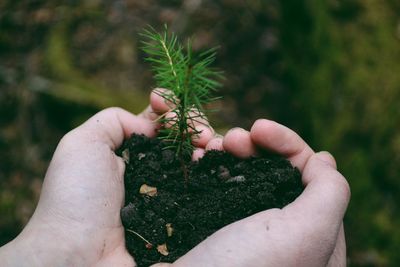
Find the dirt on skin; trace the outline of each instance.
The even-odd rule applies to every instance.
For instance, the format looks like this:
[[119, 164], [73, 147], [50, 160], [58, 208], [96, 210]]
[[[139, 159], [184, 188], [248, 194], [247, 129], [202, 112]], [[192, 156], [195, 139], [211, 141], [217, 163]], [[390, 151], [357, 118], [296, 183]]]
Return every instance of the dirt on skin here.
[[156, 139], [150, 139], [142, 135], [134, 135], [124, 143], [118, 152], [126, 159], [125, 184], [125, 206], [121, 211], [122, 222], [125, 228], [126, 245], [139, 267], [151, 265], [158, 262], [173, 262], [216, 231], [229, 224], [261, 211], [272, 208], [281, 208], [294, 200], [303, 190], [300, 172], [285, 159], [276, 155], [265, 155], [255, 158], [239, 159], [225, 152], [219, 151], [210, 151], [201, 159], [197, 162], [187, 161], [187, 170], [190, 177], [185, 181], [180, 161], [176, 157], [174, 151], [163, 149], [163, 143]]

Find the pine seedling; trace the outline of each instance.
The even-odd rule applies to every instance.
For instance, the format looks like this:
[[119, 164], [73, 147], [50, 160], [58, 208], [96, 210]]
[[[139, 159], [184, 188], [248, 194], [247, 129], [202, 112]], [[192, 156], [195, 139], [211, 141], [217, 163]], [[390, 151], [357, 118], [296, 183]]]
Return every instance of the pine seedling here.
[[185, 46], [180, 43], [176, 35], [169, 32], [165, 25], [164, 33], [159, 33], [150, 27], [141, 34], [145, 39], [143, 42], [143, 50], [147, 55], [146, 60], [151, 63], [152, 69], [157, 87], [164, 88], [171, 90], [158, 92], [160, 96], [164, 98], [165, 102], [170, 106], [170, 112], [176, 116], [171, 117], [161, 116], [159, 120], [164, 127], [160, 130], [159, 138], [163, 139], [168, 144], [166, 148], [171, 148], [175, 150], [177, 155], [181, 161], [185, 177], [187, 180], [187, 174], [186, 167], [184, 163], [188, 157], [190, 158], [194, 148], [191, 141], [194, 136], [201, 133], [193, 126], [200, 123], [208, 125], [206, 116], [207, 110], [203, 107], [207, 104], [216, 99], [212, 94], [220, 85], [218, 81], [222, 76], [220, 72], [212, 68], [211, 65], [215, 59], [215, 50], [214, 48], [197, 55], [193, 53], [190, 41]]

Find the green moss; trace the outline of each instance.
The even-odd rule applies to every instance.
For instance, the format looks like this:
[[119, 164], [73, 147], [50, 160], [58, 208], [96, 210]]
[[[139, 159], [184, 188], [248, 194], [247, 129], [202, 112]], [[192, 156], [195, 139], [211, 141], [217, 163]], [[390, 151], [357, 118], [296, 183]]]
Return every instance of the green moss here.
[[68, 48], [69, 32], [72, 20], [67, 17], [53, 26], [49, 34], [46, 53], [45, 57], [47, 65], [48, 71], [56, 81], [42, 90], [43, 92], [48, 93], [62, 99], [85, 105], [90, 105], [98, 108], [102, 108], [112, 106], [119, 106], [136, 113], [140, 112], [145, 106], [148, 101], [147, 95], [134, 88], [127, 90], [114, 91], [110, 88], [106, 88], [99, 84], [83, 76], [79, 70], [74, 67], [71, 58], [71, 54]]

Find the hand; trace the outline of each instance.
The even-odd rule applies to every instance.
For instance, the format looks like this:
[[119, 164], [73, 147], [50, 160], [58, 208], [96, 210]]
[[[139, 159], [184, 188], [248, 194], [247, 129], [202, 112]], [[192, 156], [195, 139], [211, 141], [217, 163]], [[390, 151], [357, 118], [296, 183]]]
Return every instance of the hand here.
[[[82, 125], [65, 135], [60, 142], [55, 152], [45, 178], [39, 202], [33, 216], [21, 234], [14, 240], [0, 249], [0, 261], [3, 266], [134, 266], [134, 260], [125, 249], [124, 231], [120, 218], [120, 210], [124, 203], [124, 178], [125, 163], [114, 152], [122, 143], [124, 139], [129, 137], [133, 133], [142, 133], [150, 137], [154, 137], [159, 126], [154, 122], [159, 115], [167, 112], [169, 107], [159, 95], [153, 92], [150, 98], [150, 106], [140, 114], [136, 116], [118, 108], [107, 109], [95, 115]], [[213, 135], [211, 128], [206, 128], [195, 141], [197, 148], [195, 155], [201, 155], [204, 151], [205, 146]]]
[[314, 153], [312, 149], [295, 133], [289, 129], [272, 121], [264, 120], [258, 120], [253, 125], [250, 132], [237, 128], [228, 132], [224, 138], [218, 137], [213, 139], [207, 144], [206, 149], [224, 149], [240, 157], [247, 157], [256, 153], [257, 148], [266, 149], [286, 156], [301, 172], [305, 190], [295, 201], [282, 209], [270, 209], [229, 225], [218, 231], [172, 264], [159, 264], [155, 266], [187, 267], [206, 266], [225, 267], [244, 266], [248, 267], [277, 266], [332, 266], [337, 267], [346, 266], [346, 247], [342, 220], [349, 201], [350, 194], [349, 185], [342, 175], [336, 169], [335, 159], [327, 152]]
[[[122, 208], [124, 192], [123, 181], [124, 163], [112, 152], [133, 132], [154, 136], [157, 125], [151, 121], [157, 117], [156, 113], [165, 113], [168, 108], [156, 94], [151, 94], [151, 106], [137, 117], [120, 109], [108, 109], [97, 114], [80, 127], [67, 134], [60, 142], [46, 176], [40, 201], [33, 217], [22, 233], [12, 242], [0, 249], [0, 259], [5, 266], [134, 266], [133, 260], [125, 250], [123, 231], [118, 211]], [[199, 139], [195, 142], [198, 147], [193, 156], [198, 157], [204, 153], [204, 149], [223, 148], [238, 156], [245, 157], [255, 153], [256, 145], [286, 155], [302, 172], [306, 190], [296, 201], [281, 210], [269, 210], [230, 225], [222, 229], [203, 242], [171, 266], [320, 266], [324, 265], [345, 266], [345, 247], [342, 220], [349, 196], [348, 184], [336, 170], [333, 158], [325, 153], [315, 154], [295, 133], [284, 127], [270, 121], [260, 120], [255, 123], [250, 133], [239, 129], [232, 130], [223, 138], [212, 138], [212, 129], [205, 128]]]

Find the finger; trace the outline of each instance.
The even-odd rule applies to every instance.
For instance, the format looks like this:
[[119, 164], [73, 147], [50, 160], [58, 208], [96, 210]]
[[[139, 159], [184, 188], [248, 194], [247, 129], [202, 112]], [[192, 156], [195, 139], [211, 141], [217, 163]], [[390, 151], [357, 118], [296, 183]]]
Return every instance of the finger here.
[[[337, 169], [336, 162], [334, 158], [330, 153], [325, 151], [322, 151], [317, 153], [318, 157], [318, 161], [319, 160], [326, 163], [331, 169], [335, 170]], [[308, 186], [307, 185], [315, 178], [311, 175], [306, 175], [308, 174], [304, 172], [302, 176], [303, 181], [304, 185]]]
[[207, 144], [205, 148], [206, 151], [213, 150], [220, 150], [220, 151], [224, 150], [223, 143], [223, 137], [218, 135], [214, 137], [207, 143]]
[[150, 102], [153, 109], [157, 114], [162, 114], [166, 112], [167, 112], [175, 107], [175, 103], [178, 101], [174, 95], [172, 91], [164, 88], [156, 88], [151, 92], [150, 97]]
[[[204, 113], [198, 110], [193, 108], [188, 112], [187, 117], [188, 132], [192, 134], [192, 144], [197, 147], [205, 148], [208, 142], [213, 138], [215, 134], [214, 129], [210, 125], [208, 120]], [[177, 115], [172, 113], [171, 118]]]
[[[171, 111], [175, 106], [174, 102], [178, 101], [173, 94], [171, 90], [166, 89], [162, 88], [155, 88], [150, 95], [150, 105], [139, 115], [141, 116], [154, 121], [162, 115], [167, 119], [171, 120], [171, 122], [166, 124], [165, 127], [172, 127], [176, 121], [176, 113]], [[195, 146], [205, 148], [206, 144], [211, 140], [214, 135], [214, 129], [210, 126], [206, 117], [203, 113], [196, 109], [192, 109], [189, 113], [189, 118], [187, 122], [189, 126], [195, 129], [199, 133], [192, 136], [192, 141]], [[189, 129], [189, 132], [193, 132], [195, 130]]]
[[273, 121], [261, 119], [255, 122], [252, 127], [250, 133], [251, 139], [253, 143], [261, 147], [277, 153], [286, 156], [291, 163], [301, 171], [303, 171], [305, 165], [310, 156], [314, 154], [313, 150], [293, 131], [290, 129]]
[[153, 109], [151, 105], [148, 105], [142, 112], [138, 114], [138, 116], [149, 120], [151, 121], [155, 121], [158, 117], [159, 116]]
[[317, 153], [311, 156], [306, 165], [303, 172], [303, 180], [307, 186], [303, 192], [295, 201], [284, 208], [286, 210], [301, 217], [305, 220], [310, 222], [310, 225], [324, 225], [328, 223], [333, 227], [339, 229], [350, 198], [350, 189], [346, 180], [336, 169], [336, 165], [332, 156], [328, 156], [326, 151], [322, 153]]
[[318, 151], [319, 157], [320, 159], [326, 162], [330, 165], [331, 165], [332, 168], [337, 169], [337, 166], [335, 158], [328, 152], [326, 151], [320, 151], [319, 153]]
[[204, 156], [205, 152], [206, 151], [202, 148], [197, 148], [193, 151], [192, 155], [192, 159], [193, 161], [197, 161]]
[[74, 135], [75, 139], [85, 140], [91, 142], [98, 142], [107, 144], [113, 151], [120, 146], [125, 138], [129, 138], [132, 133], [143, 134], [149, 137], [154, 137], [155, 135], [156, 124], [142, 117], [136, 116], [120, 108], [108, 108], [99, 112], [89, 119], [83, 124], [66, 135]]
[[209, 142], [214, 136], [214, 131], [212, 127], [208, 125], [195, 125], [194, 127], [198, 133], [193, 135], [192, 138], [192, 142], [194, 146], [198, 147], [205, 148], [206, 146]]
[[144, 111], [138, 115], [138, 116], [154, 121], [161, 115], [167, 112], [171, 109], [173, 104], [169, 101], [165, 99], [162, 95], [166, 95], [171, 94], [169, 90], [161, 88], [156, 88], [151, 92], [150, 97], [150, 103]]
[[243, 158], [245, 158], [255, 154], [256, 152], [256, 148], [253, 143], [249, 132], [241, 128], [234, 128], [228, 131], [223, 139], [223, 148], [227, 151], [238, 157]]
[[[188, 132], [191, 134], [192, 144], [197, 147], [205, 148], [206, 144], [215, 136], [214, 130], [209, 124], [207, 120], [203, 114], [200, 118], [199, 111], [191, 111], [187, 117], [187, 122]], [[172, 111], [165, 114], [164, 117], [166, 119], [166, 123], [164, 125], [165, 128], [170, 128], [174, 127], [177, 128], [179, 127], [178, 120], [179, 119], [176, 113]], [[193, 120], [193, 116], [197, 118]]]
[[197, 147], [205, 148], [205, 147], [209, 141], [213, 138], [215, 134], [214, 130], [210, 125], [208, 120], [204, 113], [200, 111], [197, 109], [191, 109], [191, 110], [188, 115], [188, 119], [189, 131], [190, 133], [196, 132], [192, 137], [192, 143]]
[[[214, 130], [208, 123], [208, 121], [204, 123], [188, 119], [187, 123], [188, 131], [191, 134], [192, 144], [197, 147], [205, 148], [205, 147], [210, 140], [214, 137]], [[177, 128], [179, 127], [178, 122], [177, 114], [174, 112], [169, 112], [164, 115], [165, 120], [166, 118], [166, 122], [164, 125], [165, 128], [170, 128], [174, 127]]]

